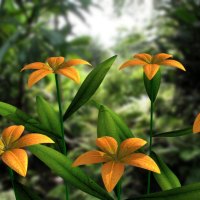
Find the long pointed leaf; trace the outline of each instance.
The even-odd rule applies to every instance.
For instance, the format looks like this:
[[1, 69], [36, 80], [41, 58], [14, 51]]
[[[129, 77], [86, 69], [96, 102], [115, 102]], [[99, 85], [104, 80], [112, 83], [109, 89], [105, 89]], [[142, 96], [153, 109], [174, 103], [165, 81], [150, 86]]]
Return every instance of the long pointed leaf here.
[[97, 129], [97, 133], [98, 137], [101, 137], [107, 135], [113, 137], [119, 142], [125, 140], [125, 139], [134, 137], [131, 131], [120, 117], [110, 109], [107, 107], [103, 105], [101, 105], [99, 109], [98, 122]]
[[162, 133], [158, 133], [152, 136], [155, 137], [177, 137], [186, 135], [194, 133], [193, 132], [192, 127], [189, 128], [178, 130], [167, 132]]
[[43, 162], [57, 174], [63, 178], [66, 182], [75, 187], [78, 188], [83, 191], [100, 199], [107, 200], [112, 200], [113, 198], [101, 187], [94, 181], [87, 176], [79, 167], [72, 167], [72, 163], [69, 158], [65, 156], [57, 151], [51, 148], [45, 146], [39, 145], [35, 145], [28, 148], [29, 150]]
[[188, 185], [173, 189], [165, 191], [154, 193], [147, 195], [145, 195], [137, 197], [130, 198], [127, 200], [199, 200], [200, 194], [200, 183], [194, 183], [196, 184], [192, 184]]
[[107, 73], [111, 67], [117, 56], [114, 56], [110, 58], [103, 62], [91, 71], [82, 84], [80, 88], [69, 106], [63, 117], [64, 121], [65, 120], [68, 118], [82, 106], [92, 97], [104, 79]]
[[181, 187], [180, 181], [179, 180], [175, 174], [172, 171], [163, 161], [160, 157], [159, 157], [153, 152], [151, 152], [151, 156], [157, 164], [161, 172], [161, 174], [153, 173], [154, 177], [159, 185], [163, 191], [166, 190], [172, 189], [174, 188]]

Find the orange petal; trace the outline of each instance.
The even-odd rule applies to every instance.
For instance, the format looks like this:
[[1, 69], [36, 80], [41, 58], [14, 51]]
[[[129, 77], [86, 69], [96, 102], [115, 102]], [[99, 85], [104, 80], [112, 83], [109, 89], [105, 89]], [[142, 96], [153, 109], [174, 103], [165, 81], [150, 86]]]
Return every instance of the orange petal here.
[[3, 162], [7, 165], [12, 169], [22, 176], [26, 177], [28, 162], [28, 157], [26, 151], [22, 149], [11, 149], [13, 150], [9, 150], [4, 153], [3, 152], [2, 158]]
[[80, 76], [77, 70], [71, 67], [67, 67], [69, 68], [65, 68], [56, 70], [57, 75], [58, 74], [61, 74], [71, 79], [77, 83], [80, 83]]
[[48, 70], [40, 69], [42, 70], [38, 70], [32, 73], [31, 74], [29, 77], [28, 81], [28, 85], [29, 89], [31, 87], [40, 80], [49, 74], [53, 73], [52, 71]]
[[20, 125], [19, 126], [15, 125], [11, 125], [13, 126], [10, 126], [4, 129], [2, 133], [2, 139], [4, 143], [5, 146], [9, 146], [14, 142], [19, 139], [22, 134], [24, 130], [24, 126]]
[[143, 146], [147, 143], [145, 140], [138, 138], [130, 138], [125, 140], [121, 143], [120, 148], [118, 156], [119, 154], [119, 158], [122, 158], [131, 154], [135, 151], [142, 147]]
[[144, 71], [148, 79], [151, 80], [155, 75], [158, 71], [159, 69], [159, 65], [155, 64], [148, 64], [144, 66]]
[[141, 60], [146, 62], [146, 64], [149, 63], [151, 63], [152, 57], [150, 54], [142, 53], [140, 53], [133, 56], [133, 57]]
[[150, 157], [144, 154], [140, 153], [135, 153], [133, 154], [128, 156], [123, 159], [122, 161], [127, 164], [130, 165], [141, 168], [146, 169], [150, 171], [157, 172], [155, 173], [160, 173], [160, 171], [157, 165], [154, 160]]
[[88, 164], [92, 164], [106, 162], [112, 159], [110, 158], [112, 157], [106, 156], [108, 155], [103, 152], [95, 150], [92, 151], [89, 151], [81, 155], [73, 162], [72, 166], [76, 166]]
[[64, 57], [49, 57], [47, 60], [48, 63], [51, 68], [55, 69], [56, 68], [64, 62]]
[[155, 54], [157, 55], [153, 56], [152, 63], [159, 64], [161, 64], [159, 63], [169, 58], [172, 58], [173, 56], [169, 54], [163, 53], [158, 53], [160, 54]]
[[129, 60], [122, 64], [119, 69], [121, 70], [121, 69], [131, 66], [131, 67], [139, 65], [144, 65], [148, 64], [144, 61], [135, 59], [136, 60]]
[[200, 113], [199, 113], [196, 118], [193, 125], [193, 133], [199, 133], [200, 131]]
[[166, 65], [178, 68], [184, 71], [186, 71], [186, 70], [183, 65], [179, 62], [175, 60], [165, 60], [161, 62], [160, 61], [160, 65]]
[[24, 66], [21, 70], [21, 71], [29, 69], [48, 69], [48, 67], [45, 63], [39, 62], [35, 62]]
[[124, 172], [124, 164], [117, 162], [111, 161], [107, 163], [106, 163], [102, 166], [102, 170], [101, 171], [103, 181], [106, 188], [108, 192], [111, 192], [114, 188], [122, 176]]
[[72, 59], [68, 61], [63, 63], [60, 68], [61, 70], [61, 68], [64, 69], [62, 68], [72, 67], [73, 66], [82, 64], [83, 66], [83, 64], [90, 65], [92, 65], [90, 63], [84, 60], [80, 59]]
[[20, 148], [33, 145], [44, 143], [54, 143], [54, 141], [45, 135], [35, 133], [32, 133], [28, 134], [22, 137], [17, 141], [16, 142], [14, 145], [15, 148]]
[[113, 137], [105, 136], [104, 137], [98, 138], [96, 140], [96, 145], [104, 152], [110, 155], [110, 154], [113, 155], [117, 153], [117, 150], [118, 146], [117, 142]]

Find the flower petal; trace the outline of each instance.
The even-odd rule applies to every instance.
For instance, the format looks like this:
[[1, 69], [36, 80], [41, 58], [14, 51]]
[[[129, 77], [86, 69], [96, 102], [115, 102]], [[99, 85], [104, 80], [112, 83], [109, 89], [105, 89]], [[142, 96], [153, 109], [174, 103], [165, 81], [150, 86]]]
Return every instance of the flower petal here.
[[85, 65], [92, 65], [90, 63], [82, 59], [73, 59], [69, 60], [63, 63], [59, 68], [61, 69], [74, 66], [82, 64], [81, 65], [87, 64]]
[[133, 60], [129, 60], [122, 64], [119, 69], [121, 70], [122, 69], [130, 66], [133, 67], [139, 65], [144, 65], [148, 64], [144, 61], [135, 59]]
[[29, 69], [48, 69], [48, 67], [45, 63], [39, 62], [35, 62], [24, 66], [21, 70], [21, 71]]
[[102, 170], [101, 171], [103, 181], [106, 188], [108, 192], [111, 192], [114, 188], [122, 176], [124, 172], [124, 164], [117, 162], [111, 161], [107, 163], [106, 163], [102, 166]]
[[155, 75], [158, 71], [160, 66], [156, 64], [148, 64], [144, 66], [144, 71], [148, 79], [151, 80]]
[[125, 140], [121, 143], [120, 148], [118, 156], [119, 154], [119, 158], [122, 158], [131, 154], [135, 151], [142, 147], [143, 146], [147, 143], [145, 140], [138, 138], [130, 138]]
[[14, 145], [14, 148], [20, 148], [33, 145], [44, 143], [54, 143], [54, 141], [50, 138], [45, 135], [34, 133], [30, 133], [22, 137], [17, 141], [16, 142]]
[[7, 165], [12, 169], [22, 176], [26, 177], [28, 162], [28, 157], [26, 151], [22, 149], [11, 149], [13, 150], [9, 150], [4, 153], [3, 152], [2, 158], [3, 162]]
[[77, 70], [71, 67], [67, 67], [69, 68], [65, 68], [56, 70], [57, 75], [58, 74], [61, 74], [71, 79], [77, 83], [80, 83], [80, 76]]
[[72, 166], [78, 166], [88, 164], [92, 164], [106, 162], [112, 159], [110, 158], [112, 157], [107, 156], [107, 154], [103, 152], [95, 150], [91, 151], [89, 151], [81, 155], [73, 162]]
[[105, 136], [104, 137], [98, 138], [96, 140], [96, 144], [101, 150], [109, 155], [113, 155], [117, 153], [117, 150], [118, 146], [117, 142], [113, 137]]
[[55, 69], [56, 68], [64, 62], [64, 57], [49, 57], [47, 60], [47, 62], [51, 68]]
[[150, 54], [144, 53], [140, 53], [133, 56], [133, 57], [141, 60], [146, 62], [146, 64], [149, 63], [151, 63], [152, 57]]
[[184, 71], [186, 71], [186, 70], [183, 65], [179, 62], [175, 60], [165, 60], [161, 62], [160, 61], [160, 65], [166, 65], [178, 68]]
[[169, 54], [163, 53], [158, 53], [160, 54], [155, 54], [157, 55], [153, 56], [152, 61], [152, 63], [157, 64], [161, 64], [159, 63], [169, 58], [172, 58], [173, 56]]
[[140, 153], [135, 153], [133, 154], [128, 156], [123, 159], [122, 161], [127, 164], [130, 165], [141, 168], [146, 169], [150, 171], [157, 172], [155, 173], [160, 173], [160, 170], [154, 160], [150, 157], [144, 154]]
[[196, 118], [193, 125], [193, 133], [199, 133], [200, 131], [200, 113], [199, 113]]
[[5, 146], [9, 146], [14, 142], [19, 139], [22, 134], [24, 130], [24, 126], [20, 125], [19, 126], [17, 125], [14, 125], [10, 126], [4, 129], [2, 133], [2, 139], [4, 143]]
[[31, 74], [29, 77], [28, 81], [28, 85], [29, 89], [31, 87], [40, 80], [49, 74], [53, 73], [51, 70], [41, 69], [42, 70], [38, 70], [32, 73]]

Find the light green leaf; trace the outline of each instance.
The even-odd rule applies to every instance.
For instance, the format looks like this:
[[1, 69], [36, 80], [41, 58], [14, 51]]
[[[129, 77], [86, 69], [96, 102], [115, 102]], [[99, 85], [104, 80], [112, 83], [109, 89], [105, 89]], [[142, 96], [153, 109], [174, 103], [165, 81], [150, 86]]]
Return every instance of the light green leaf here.
[[70, 159], [57, 151], [51, 148], [45, 146], [39, 145], [35, 145], [28, 148], [31, 152], [43, 162], [50, 168], [58, 175], [64, 179], [67, 183], [83, 191], [100, 199], [107, 200], [113, 200], [113, 198], [101, 187], [94, 181], [87, 176], [79, 167], [72, 167], [72, 163]]
[[65, 120], [68, 118], [82, 106], [92, 97], [104, 79], [107, 73], [111, 67], [117, 56], [114, 56], [110, 58], [103, 62], [92, 70], [86, 78], [80, 87], [78, 91], [68, 108], [63, 117], [63, 120]]
[[152, 136], [155, 137], [177, 137], [186, 135], [194, 133], [193, 132], [192, 127], [188, 128], [182, 129], [181, 130], [169, 131], [171, 132], [158, 133]]
[[103, 105], [102, 104], [99, 108], [98, 122], [97, 127], [97, 135], [98, 137], [109, 136], [113, 137], [119, 142], [120, 142], [128, 138], [130, 138], [134, 137], [131, 131], [120, 117], [115, 113], [107, 107]]
[[166, 190], [172, 189], [174, 188], [181, 187], [180, 181], [179, 180], [175, 174], [172, 171], [163, 161], [160, 157], [159, 157], [153, 152], [151, 152], [151, 156], [157, 164], [161, 172], [161, 174], [153, 173], [154, 177], [159, 185], [163, 191]]
[[40, 96], [36, 97], [37, 109], [39, 120], [44, 127], [46, 129], [53, 132], [57, 136], [62, 136], [62, 133], [59, 119], [59, 115], [53, 108], [49, 103]]
[[160, 69], [159, 69], [155, 76], [154, 76], [152, 80], [149, 80], [146, 75], [147, 74], [143, 73], [143, 78], [146, 91], [150, 99], [150, 100], [154, 102], [156, 98], [160, 87], [161, 79], [161, 74]]
[[199, 200], [200, 194], [200, 183], [194, 183], [196, 184], [192, 184], [188, 185], [173, 189], [165, 191], [154, 193], [147, 195], [145, 195], [137, 197], [130, 198], [127, 200]]

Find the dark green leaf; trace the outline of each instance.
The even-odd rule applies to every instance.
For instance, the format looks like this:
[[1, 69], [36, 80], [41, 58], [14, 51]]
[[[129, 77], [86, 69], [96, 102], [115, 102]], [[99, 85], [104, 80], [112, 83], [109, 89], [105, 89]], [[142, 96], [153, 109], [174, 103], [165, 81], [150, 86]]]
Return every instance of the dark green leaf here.
[[83, 191], [100, 199], [107, 200], [112, 200], [113, 198], [101, 187], [94, 181], [87, 176], [79, 167], [72, 167], [72, 163], [70, 159], [57, 151], [51, 148], [45, 146], [39, 145], [35, 145], [28, 148], [29, 150], [43, 162], [57, 174], [61, 177], [68, 183], [73, 186]]
[[161, 79], [161, 75], [160, 68], [152, 80], [149, 80], [146, 75], [147, 74], [143, 73], [143, 76], [145, 88], [148, 95], [150, 99], [150, 100], [154, 102], [156, 98], [160, 87]]
[[120, 117], [115, 113], [107, 107], [103, 105], [101, 105], [99, 109], [98, 122], [97, 129], [97, 133], [98, 137], [101, 137], [106, 135], [109, 136], [113, 137], [119, 142], [120, 142], [128, 138], [130, 138], [134, 137], [131, 131]]
[[41, 200], [41, 198], [34, 193], [33, 190], [23, 185], [22, 184], [15, 181], [14, 184], [15, 188], [15, 192], [17, 199], [18, 200]]
[[194, 183], [196, 184], [192, 184], [185, 186], [184, 186], [177, 188], [165, 191], [154, 193], [147, 195], [145, 195], [133, 198], [129, 198], [128, 200], [199, 200], [200, 194], [200, 183]]
[[153, 152], [151, 152], [151, 156], [157, 164], [161, 172], [161, 174], [153, 173], [154, 176], [157, 182], [163, 191], [166, 190], [172, 189], [177, 187], [181, 187], [180, 181], [179, 180], [175, 174], [172, 171], [163, 161], [160, 157], [159, 157]]
[[2, 102], [0, 102], [0, 115], [1, 115], [6, 118], [12, 121], [16, 124], [25, 126], [26, 130], [30, 131], [31, 132], [35, 132], [44, 134], [49, 136], [53, 138], [55, 138], [55, 133], [52, 132], [52, 130], [46, 130], [41, 123], [34, 119], [30, 117], [30, 116], [23, 112], [19, 109], [9, 104]]
[[84, 81], [81, 86], [71, 103], [64, 115], [63, 119], [65, 120], [68, 118], [82, 106], [91, 98], [98, 88], [102, 82], [105, 77], [107, 73], [111, 67], [117, 56], [114, 56], [110, 58], [103, 62], [91, 71]]
[[194, 133], [193, 132], [192, 127], [189, 128], [178, 130], [167, 132], [162, 133], [158, 133], [152, 136], [155, 137], [175, 137], [182, 136], [190, 134]]
[[46, 130], [52, 131], [57, 136], [62, 136], [62, 133], [59, 119], [59, 115], [47, 101], [42, 98], [43, 97], [38, 96], [36, 99], [37, 105], [37, 110], [39, 118], [39, 120]]

